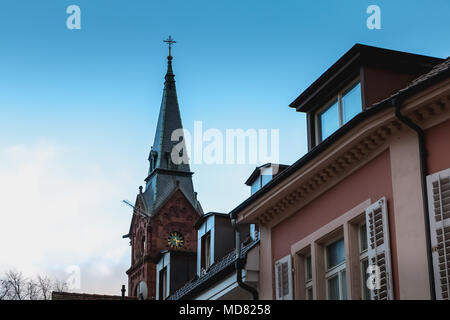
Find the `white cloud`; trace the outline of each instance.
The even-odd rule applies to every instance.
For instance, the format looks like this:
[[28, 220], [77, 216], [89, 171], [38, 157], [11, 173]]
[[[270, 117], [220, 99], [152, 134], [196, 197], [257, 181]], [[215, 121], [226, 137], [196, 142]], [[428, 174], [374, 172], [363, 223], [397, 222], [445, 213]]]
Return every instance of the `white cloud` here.
[[68, 148], [44, 141], [32, 146], [18, 145], [7, 147], [0, 151], [0, 273], [13, 267], [29, 276], [42, 272], [51, 276], [65, 276], [65, 268], [70, 265], [78, 265], [81, 269], [82, 292], [90, 292], [120, 294], [120, 286], [127, 283], [125, 271], [129, 266], [129, 242], [120, 236], [128, 231], [130, 216], [129, 209], [121, 206], [120, 201], [133, 183], [127, 175], [118, 171], [111, 175], [102, 168], [100, 161], [93, 158], [88, 151], [77, 148]]

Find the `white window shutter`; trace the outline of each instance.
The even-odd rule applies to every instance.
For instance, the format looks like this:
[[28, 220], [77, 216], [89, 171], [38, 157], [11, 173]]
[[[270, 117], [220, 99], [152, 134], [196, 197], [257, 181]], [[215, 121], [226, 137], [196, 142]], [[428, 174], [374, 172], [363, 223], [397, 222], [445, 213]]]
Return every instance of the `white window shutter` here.
[[449, 300], [450, 282], [450, 169], [448, 169], [429, 176], [427, 178], [428, 200], [429, 210], [430, 232], [432, 248], [432, 255], [436, 295], [436, 299], [441, 300]]
[[275, 263], [275, 274], [276, 296], [276, 300], [293, 300], [293, 289], [292, 264], [292, 260], [290, 255], [289, 255], [279, 260]]
[[375, 288], [370, 290], [372, 300], [389, 300], [393, 299], [393, 290], [391, 264], [391, 259], [389, 237], [389, 229], [386, 198], [384, 196], [383, 198], [372, 204], [366, 209], [366, 221], [368, 248], [369, 267], [372, 266], [376, 268], [379, 272], [379, 277], [377, 280], [377, 272], [374, 271], [369, 277], [374, 280]]

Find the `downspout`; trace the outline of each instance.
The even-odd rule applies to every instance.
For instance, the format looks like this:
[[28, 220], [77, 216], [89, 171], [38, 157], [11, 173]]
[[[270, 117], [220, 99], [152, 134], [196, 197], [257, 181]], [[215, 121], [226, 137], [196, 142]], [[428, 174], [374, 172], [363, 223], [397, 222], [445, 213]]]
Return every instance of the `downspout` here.
[[392, 105], [394, 108], [397, 119], [416, 132], [418, 137], [419, 150], [420, 164], [421, 180], [423, 204], [424, 216], [426, 239], [427, 255], [429, 274], [430, 291], [432, 300], [436, 300], [434, 277], [434, 271], [432, 259], [432, 254], [431, 247], [432, 249], [430, 230], [429, 216], [428, 198], [427, 193], [428, 193], [426, 180], [427, 174], [428, 176], [427, 154], [424, 131], [415, 123], [409, 118], [401, 114], [400, 109], [402, 102], [398, 97], [392, 98]]
[[231, 222], [233, 227], [235, 231], [235, 238], [237, 258], [235, 263], [235, 267], [237, 276], [237, 282], [240, 287], [247, 291], [251, 293], [253, 297], [253, 300], [257, 300], [259, 299], [258, 292], [255, 288], [246, 284], [242, 281], [242, 269], [244, 268], [245, 264], [245, 258], [241, 258], [241, 253], [240, 232], [237, 223], [236, 219], [234, 218]]

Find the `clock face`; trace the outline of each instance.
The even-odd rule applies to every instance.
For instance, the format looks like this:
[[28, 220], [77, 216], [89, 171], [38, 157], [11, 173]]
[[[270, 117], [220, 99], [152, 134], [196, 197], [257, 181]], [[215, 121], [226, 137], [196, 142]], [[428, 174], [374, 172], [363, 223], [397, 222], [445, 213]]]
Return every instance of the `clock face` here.
[[168, 241], [168, 245], [173, 248], [179, 248], [183, 246], [184, 244], [184, 239], [183, 235], [179, 232], [178, 231], [174, 231], [170, 233], [169, 232]]

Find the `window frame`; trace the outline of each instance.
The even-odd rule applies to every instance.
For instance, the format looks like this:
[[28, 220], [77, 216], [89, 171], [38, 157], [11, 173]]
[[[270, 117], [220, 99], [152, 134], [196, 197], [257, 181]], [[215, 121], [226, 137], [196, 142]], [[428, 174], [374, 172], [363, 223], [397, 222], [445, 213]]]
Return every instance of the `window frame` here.
[[372, 205], [371, 199], [367, 199], [347, 211], [297, 242], [291, 245], [291, 253], [294, 258], [294, 286], [295, 299], [305, 300], [305, 284], [304, 257], [311, 254], [313, 283], [313, 299], [323, 300], [327, 299], [327, 289], [325, 281], [325, 246], [343, 236], [346, 255], [346, 287], [347, 299], [360, 299], [360, 287], [359, 283], [352, 282], [352, 279], [359, 281], [360, 268], [359, 261], [359, 250], [357, 229], [359, 224], [365, 220], [365, 215], [366, 209]]
[[315, 112], [314, 119], [315, 117], [316, 130], [315, 135], [316, 139], [316, 145], [320, 143], [327, 138], [323, 139], [322, 136], [321, 115], [327, 111], [336, 101], [338, 102], [339, 122], [339, 126], [338, 130], [345, 124], [343, 120], [343, 109], [342, 98], [349, 92], [357, 85], [360, 84], [361, 88], [361, 95], [360, 93], [361, 101], [361, 113], [363, 110], [362, 91], [362, 87], [361, 82], [359, 77], [353, 80], [335, 95], [330, 99], [320, 108]]
[[[207, 232], [201, 237], [201, 265], [200, 270], [202, 269], [207, 270], [210, 268], [211, 264], [211, 230]], [[208, 242], [208, 246], [206, 245]]]
[[[313, 295], [314, 291], [313, 286], [312, 264], [312, 257], [311, 253], [304, 255], [304, 274], [305, 284], [304, 282], [305, 290], [305, 299], [308, 300], [313, 300]], [[308, 257], [310, 260], [310, 264], [309, 268], [311, 269], [311, 278], [308, 278]], [[309, 299], [308, 295], [308, 291], [311, 290], [311, 299]]]
[[367, 270], [364, 270], [363, 266], [364, 262], [369, 261], [368, 256], [368, 251], [367, 230], [366, 233], [366, 248], [362, 250], [362, 245], [361, 247], [363, 237], [361, 231], [362, 227], [367, 228], [366, 223], [366, 221], [362, 221], [357, 225], [358, 227], [358, 243], [359, 261], [361, 277], [360, 279], [361, 289], [361, 300], [370, 300], [370, 291], [368, 296], [367, 294], [366, 296], [366, 280]]
[[[327, 300], [330, 300], [329, 291], [329, 283], [328, 285], [329, 280], [337, 276], [339, 285], [339, 300], [344, 300], [343, 281], [343, 272], [346, 272], [346, 268], [347, 264], [345, 253], [345, 236], [341, 233], [329, 240], [323, 244], [324, 249], [325, 263], [325, 280], [326, 296]], [[328, 269], [328, 265], [329, 259], [327, 249], [330, 245], [336, 242], [341, 240], [341, 238], [344, 242], [344, 261]], [[345, 298], [347, 298], [347, 293], [345, 293]], [[347, 290], [347, 285], [345, 285], [345, 289]]]
[[159, 300], [165, 300], [168, 295], [167, 284], [167, 266], [164, 266], [159, 272]]

